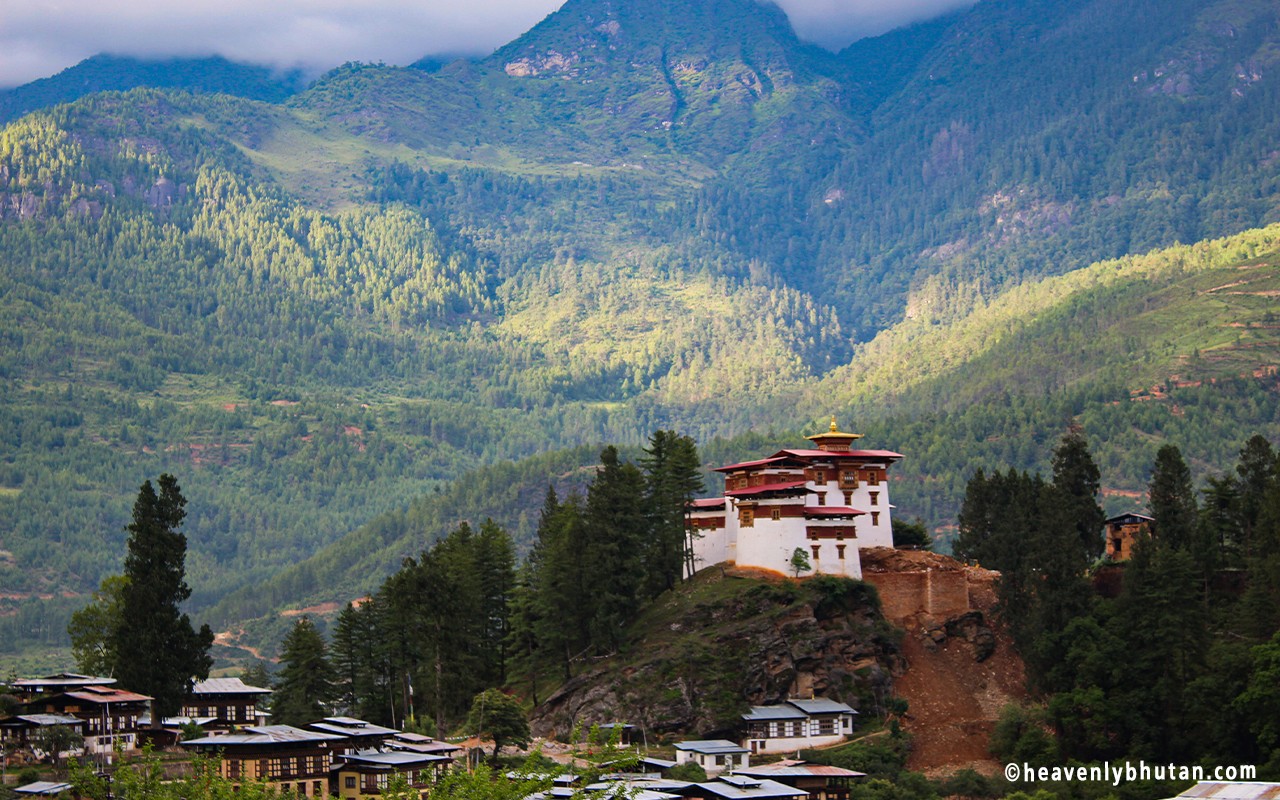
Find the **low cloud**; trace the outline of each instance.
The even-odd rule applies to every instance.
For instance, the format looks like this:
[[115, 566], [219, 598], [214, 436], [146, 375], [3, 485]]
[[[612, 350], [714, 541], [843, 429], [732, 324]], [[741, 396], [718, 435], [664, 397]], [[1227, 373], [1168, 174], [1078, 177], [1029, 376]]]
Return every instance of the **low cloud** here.
[[[53, 74], [92, 55], [102, 52], [146, 58], [219, 55], [235, 60], [320, 71], [350, 60], [406, 64], [430, 54], [485, 54], [522, 34], [559, 6], [558, 0], [482, 0], [467, 5], [445, 0], [192, 0], [182, 3], [159, 3], [154, 0], [60, 0], [53, 2], [7, 4], [0, 36], [0, 87], [16, 85]], [[973, 0], [779, 0], [801, 37], [835, 49], [858, 38], [970, 4]]]
[[933, 18], [945, 13], [974, 5], [975, 0], [776, 0], [777, 4], [786, 11], [798, 36], [831, 49], [839, 49], [861, 38], [880, 34], [901, 26]]

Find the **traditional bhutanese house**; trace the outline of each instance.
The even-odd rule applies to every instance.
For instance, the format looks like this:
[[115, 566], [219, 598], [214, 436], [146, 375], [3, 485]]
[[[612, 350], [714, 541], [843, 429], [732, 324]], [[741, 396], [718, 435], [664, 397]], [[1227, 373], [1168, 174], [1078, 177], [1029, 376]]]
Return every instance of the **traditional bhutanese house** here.
[[294, 791], [300, 796], [323, 797], [329, 793], [329, 782], [334, 750], [341, 750], [342, 736], [300, 729], [284, 725], [265, 726], [250, 726], [239, 732], [184, 741], [180, 743], [183, 748], [220, 757], [220, 774], [234, 784], [250, 781], [262, 781], [281, 791]]
[[307, 724], [308, 729], [343, 737], [345, 741], [336, 746], [338, 752], [352, 753], [374, 749], [381, 749], [387, 739], [401, 732], [351, 717], [329, 717], [320, 721]]
[[110, 754], [118, 744], [125, 750], [134, 749], [137, 745], [140, 717], [147, 713], [151, 697], [108, 686], [88, 685], [75, 687], [56, 694], [37, 694], [23, 706], [23, 714], [50, 714], [76, 717], [84, 722], [85, 751], [89, 752]]
[[1126, 561], [1132, 557], [1134, 546], [1140, 537], [1152, 535], [1154, 517], [1135, 513], [1126, 513], [1105, 520], [1106, 538], [1105, 554], [1113, 561]]
[[784, 760], [774, 763], [739, 769], [736, 774], [776, 781], [806, 792], [809, 800], [848, 800], [851, 783], [865, 777], [864, 773], [827, 765], [811, 764], [797, 760]]
[[443, 771], [453, 762], [448, 756], [422, 754], [403, 751], [389, 751], [369, 750], [335, 755], [336, 795], [349, 800], [379, 796], [386, 790], [393, 775], [403, 775], [410, 787], [425, 795]]
[[784, 449], [767, 458], [719, 467], [725, 478], [725, 496], [694, 501], [687, 518], [695, 571], [721, 562], [791, 574], [793, 553], [799, 548], [808, 556], [811, 572], [861, 578], [859, 548], [893, 545], [887, 474], [889, 467], [904, 456], [887, 450], [854, 449], [852, 445], [861, 435], [839, 431], [833, 418], [829, 431], [808, 438], [813, 444], [810, 449]]
[[717, 780], [695, 784], [700, 791], [697, 796], [707, 800], [752, 800], [756, 798], [768, 798], [772, 800], [804, 800], [808, 796], [806, 791], [772, 780], [752, 777], [744, 774], [721, 775]]
[[675, 743], [677, 765], [692, 761], [699, 764], [708, 775], [716, 774], [749, 765], [749, 750], [733, 742], [726, 740], [694, 740]]
[[463, 748], [459, 746], [438, 740], [426, 735], [410, 732], [396, 732], [384, 742], [384, 748], [392, 750], [400, 750], [417, 753], [455, 757]]
[[118, 682], [114, 678], [84, 675], [73, 673], [59, 673], [39, 678], [14, 680], [11, 684], [11, 689], [22, 701], [27, 702], [41, 696], [50, 696], [91, 686], [110, 686]]
[[22, 714], [0, 720], [0, 749], [11, 753], [30, 746], [41, 730], [59, 725], [67, 727], [83, 735], [84, 721], [74, 716], [58, 714]]
[[854, 731], [857, 712], [846, 704], [825, 698], [791, 699], [781, 705], [753, 706], [750, 711], [742, 716], [746, 729], [743, 744], [753, 753], [782, 753], [837, 743]]
[[266, 713], [258, 709], [258, 704], [271, 694], [270, 689], [247, 685], [239, 678], [217, 678], [195, 683], [180, 712], [182, 716], [194, 719], [210, 719], [208, 723], [201, 725], [212, 732], [228, 731], [236, 727], [263, 725], [268, 721]]

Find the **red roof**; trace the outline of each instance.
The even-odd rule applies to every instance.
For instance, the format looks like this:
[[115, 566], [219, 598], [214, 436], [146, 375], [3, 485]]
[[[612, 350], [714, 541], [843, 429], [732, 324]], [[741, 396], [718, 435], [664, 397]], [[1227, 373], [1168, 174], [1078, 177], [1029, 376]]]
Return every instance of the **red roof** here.
[[862, 515], [868, 513], [851, 507], [836, 507], [818, 506], [804, 508], [804, 516], [809, 517], [840, 517]]
[[902, 459], [903, 455], [895, 452], [884, 450], [861, 450], [839, 451], [811, 450], [784, 450], [780, 453], [803, 459], [829, 458], [848, 459], [856, 458], [861, 459]]
[[781, 461], [787, 460], [787, 457], [782, 455], [776, 455], [769, 458], [754, 461], [744, 462], [729, 465], [718, 468], [714, 471], [720, 471], [722, 472], [761, 466]]
[[65, 692], [66, 696], [97, 703], [143, 702], [153, 699], [149, 696], [118, 689], [95, 686], [91, 686], [77, 691]]
[[725, 498], [699, 498], [692, 501], [691, 506], [694, 510], [721, 508], [725, 506]]
[[737, 497], [750, 496], [774, 492], [789, 491], [804, 487], [807, 484], [805, 480], [787, 482], [762, 485], [740, 489], [729, 490], [725, 492], [726, 497]]

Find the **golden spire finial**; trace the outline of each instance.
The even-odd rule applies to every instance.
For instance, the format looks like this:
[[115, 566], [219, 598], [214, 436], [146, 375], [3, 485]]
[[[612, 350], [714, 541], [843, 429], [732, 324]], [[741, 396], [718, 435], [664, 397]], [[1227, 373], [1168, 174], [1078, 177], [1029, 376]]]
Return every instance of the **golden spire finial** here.
[[833, 433], [838, 432], [838, 429], [836, 421], [836, 416], [833, 414], [831, 417], [830, 427], [829, 431]]

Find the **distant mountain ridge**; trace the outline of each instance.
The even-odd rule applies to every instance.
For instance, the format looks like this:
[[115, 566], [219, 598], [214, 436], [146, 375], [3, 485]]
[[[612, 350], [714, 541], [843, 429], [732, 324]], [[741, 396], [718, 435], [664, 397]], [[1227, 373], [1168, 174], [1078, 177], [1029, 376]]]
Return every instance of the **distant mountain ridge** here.
[[24, 114], [59, 103], [71, 102], [88, 94], [104, 91], [125, 91], [137, 88], [171, 88], [197, 92], [213, 92], [277, 103], [305, 88], [309, 82], [299, 70], [281, 72], [268, 67], [234, 62], [222, 57], [146, 59], [99, 53], [50, 77], [0, 91], [0, 124], [11, 121]]

